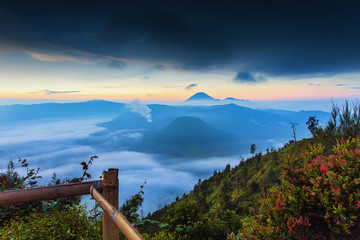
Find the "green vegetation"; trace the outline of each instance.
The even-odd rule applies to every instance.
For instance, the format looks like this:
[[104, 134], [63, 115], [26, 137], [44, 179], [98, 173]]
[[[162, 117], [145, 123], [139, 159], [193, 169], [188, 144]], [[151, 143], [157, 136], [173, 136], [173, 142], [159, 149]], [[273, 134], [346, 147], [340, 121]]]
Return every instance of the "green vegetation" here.
[[91, 218], [88, 211], [84, 207], [78, 206], [74, 206], [61, 209], [55, 209], [45, 212], [35, 212], [27, 216], [19, 216], [12, 219], [0, 230], [0, 239], [102, 239], [102, 226], [101, 222]]
[[260, 199], [260, 209], [250, 220], [238, 235], [231, 239], [343, 239], [354, 239], [353, 232], [360, 216], [360, 179], [360, 137], [346, 141], [342, 140], [333, 149], [334, 154], [328, 157], [324, 156], [324, 148], [321, 144], [309, 146], [309, 150], [303, 151], [300, 155], [290, 154], [285, 157], [281, 165], [282, 173], [282, 185], [271, 188], [268, 192], [264, 191]]
[[[288, 153], [288, 148], [293, 148], [293, 144], [284, 148], [278, 149], [271, 148], [267, 154], [258, 153], [253, 157], [246, 160], [241, 159], [240, 164], [231, 169], [229, 164], [222, 172], [214, 171], [213, 175], [208, 179], [198, 182], [195, 186], [193, 191], [174, 202], [170, 205], [153, 213], [148, 218], [167, 224], [167, 227], [160, 229], [155, 226], [143, 229], [148, 232], [152, 231], [172, 234], [177, 239], [226, 239], [229, 234], [238, 232], [243, 226], [243, 222], [250, 218], [251, 214], [257, 212], [260, 206], [259, 197], [261, 193], [261, 188], [268, 189], [277, 184], [280, 184], [280, 170], [279, 159]], [[312, 141], [306, 139], [298, 142], [296, 147], [299, 152], [303, 149]]]
[[[140, 191], [125, 202], [120, 210], [138, 229], [146, 239], [156, 240], [175, 239], [230, 239], [234, 240], [245, 239], [353, 239], [359, 237], [358, 227], [360, 222], [360, 137], [360, 107], [358, 102], [351, 104], [347, 102], [342, 108], [334, 106], [327, 126], [320, 126], [315, 116], [309, 116], [308, 127], [314, 138], [297, 141], [293, 127], [293, 140], [278, 149], [267, 149], [265, 154], [256, 151], [255, 144], [249, 149], [254, 156], [246, 160], [240, 159], [239, 165], [232, 168], [228, 164], [223, 171], [215, 171], [211, 177], [205, 180], [200, 179], [189, 194], [179, 197], [172, 203], [140, 220], [137, 211], [143, 200], [143, 186], [140, 187]], [[0, 235], [2, 239], [32, 239], [34, 235], [41, 236], [37, 239], [101, 239], [101, 218], [98, 210], [88, 211], [79, 205], [78, 199], [66, 199], [5, 207], [1, 207], [1, 228]], [[37, 186], [38, 170], [29, 169], [26, 160], [21, 160], [27, 171], [27, 177], [18, 176], [11, 161], [7, 173], [1, 176], [1, 190]], [[90, 163], [83, 163], [84, 171], [83, 177], [75, 179], [76, 182], [92, 177], [85, 173]], [[62, 182], [54, 176], [52, 185]]]
[[[55, 200], [31, 202], [27, 203], [6, 205], [0, 206], [0, 239], [8, 239], [10, 240], [21, 239], [102, 239], [102, 212], [97, 204], [92, 210], [87, 210], [85, 206], [80, 206], [80, 197], [70, 197]], [[22, 177], [16, 172], [13, 161], [9, 162], [7, 171], [0, 176], [0, 191], [14, 190], [16, 189], [33, 188], [38, 186], [39, 173], [39, 169], [31, 169], [26, 159], [18, 159], [22, 166], [26, 169], [26, 176]], [[139, 222], [139, 216], [136, 212], [143, 201], [143, 197], [142, 184], [140, 191], [129, 199], [121, 206], [120, 211], [126, 218], [133, 222]], [[81, 182], [92, 178], [88, 171], [89, 167], [98, 156], [92, 156], [88, 162], [82, 162], [83, 172], [81, 177], [76, 177], [69, 180], [59, 180], [54, 173], [51, 182], [47, 185], [54, 185]], [[120, 240], [126, 238], [120, 234]]]
[[324, 128], [320, 127], [315, 119], [313, 124], [309, 119], [310, 123], [307, 125], [312, 128], [312, 133], [316, 142], [321, 143], [325, 146], [325, 154], [328, 155], [332, 153], [333, 146], [336, 146], [336, 141], [342, 138], [346, 140], [349, 138], [354, 138], [360, 134], [360, 102], [356, 101], [352, 103], [346, 101], [344, 105], [340, 107], [334, 104], [331, 112], [331, 116], [327, 124]]
[[221, 172], [215, 171], [212, 177], [196, 184], [193, 191], [148, 217], [167, 224], [169, 228], [157, 230], [161, 233], [170, 233], [178, 239], [334, 239], [352, 239], [357, 236], [356, 227], [359, 223], [360, 191], [359, 184], [360, 170], [360, 147], [359, 140], [356, 136], [360, 133], [360, 109], [358, 101], [350, 105], [347, 101], [342, 108], [334, 106], [328, 125], [324, 127], [320, 126], [315, 116], [310, 116], [307, 124], [314, 138], [296, 141], [295, 128], [292, 127], [294, 140], [289, 141], [283, 148], [267, 150], [266, 154], [259, 153], [255, 154], [254, 147], [249, 148], [255, 155], [231, 169], [229, 165]]

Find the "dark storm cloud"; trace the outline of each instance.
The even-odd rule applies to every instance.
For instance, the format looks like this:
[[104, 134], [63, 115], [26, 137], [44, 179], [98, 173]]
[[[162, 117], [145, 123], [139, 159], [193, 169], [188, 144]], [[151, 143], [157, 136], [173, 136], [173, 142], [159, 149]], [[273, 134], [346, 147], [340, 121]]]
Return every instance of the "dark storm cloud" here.
[[198, 84], [196, 83], [192, 84], [191, 84], [185, 87], [186, 90], [190, 90], [198, 86]]
[[250, 72], [238, 72], [234, 79], [236, 82], [245, 83], [253, 83], [262, 82], [266, 80], [267, 79], [263, 76], [259, 74], [255, 74]]
[[359, 12], [360, 2], [347, 0], [343, 1], [326, 0], [312, 1], [308, 0], [296, 1], [276, 0], [278, 1], [256, 0], [229, 1], [223, 2], [209, 1], [108, 1], [98, 3], [78, 1], [74, 2], [54, 1], [10, 1], [3, 3], [0, 12], [0, 44], [4, 49], [16, 48], [46, 50], [56, 48], [57, 50], [72, 49], [89, 52], [93, 54], [106, 55], [117, 57], [167, 62], [179, 68], [204, 70], [215, 67], [246, 72], [260, 72], [278, 75], [290, 75], [360, 71], [360, 16]]

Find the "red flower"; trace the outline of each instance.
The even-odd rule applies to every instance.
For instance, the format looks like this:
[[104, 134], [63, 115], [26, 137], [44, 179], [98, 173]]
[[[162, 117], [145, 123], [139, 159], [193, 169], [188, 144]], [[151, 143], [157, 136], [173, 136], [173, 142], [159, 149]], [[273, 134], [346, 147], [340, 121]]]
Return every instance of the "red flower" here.
[[275, 207], [277, 211], [280, 211], [281, 209], [281, 205], [280, 207], [281, 201], [282, 200], [277, 200], [275, 201], [276, 205]]
[[335, 194], [340, 195], [341, 190], [342, 189], [338, 188], [333, 190]]
[[329, 172], [328, 171], [326, 165], [322, 164], [320, 170], [320, 172], [325, 173]]

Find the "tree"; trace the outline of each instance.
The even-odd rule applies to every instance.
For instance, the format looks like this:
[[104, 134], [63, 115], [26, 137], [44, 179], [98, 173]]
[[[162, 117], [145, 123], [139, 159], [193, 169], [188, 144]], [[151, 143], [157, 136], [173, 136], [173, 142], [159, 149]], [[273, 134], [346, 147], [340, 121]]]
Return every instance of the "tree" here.
[[256, 151], [257, 148], [255, 144], [252, 144], [250, 148], [250, 153], [254, 155]]
[[306, 123], [308, 127], [309, 130], [313, 136], [314, 136], [319, 128], [318, 129], [319, 122], [320, 121], [316, 119], [316, 116], [310, 116], [307, 122]]
[[292, 130], [293, 134], [293, 136], [295, 143], [297, 142], [296, 137], [296, 126], [300, 125], [297, 123], [289, 122], [291, 125]]
[[226, 174], [230, 172], [231, 168], [230, 164], [227, 164], [223, 172]]

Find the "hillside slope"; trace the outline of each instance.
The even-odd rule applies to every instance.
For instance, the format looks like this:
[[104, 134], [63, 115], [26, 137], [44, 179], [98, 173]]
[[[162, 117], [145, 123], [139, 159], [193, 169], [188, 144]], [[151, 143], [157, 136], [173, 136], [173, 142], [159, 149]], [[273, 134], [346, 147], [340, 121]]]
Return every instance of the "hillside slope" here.
[[[313, 142], [313, 139], [304, 139], [295, 144], [287, 145], [279, 149], [269, 149], [266, 154], [258, 153], [246, 160], [242, 160], [238, 165], [232, 168], [228, 164], [223, 171], [219, 172], [215, 170], [212, 176], [204, 181], [200, 179], [191, 192], [182, 196], [181, 198], [177, 198], [174, 202], [151, 214], [147, 218], [161, 222], [165, 222], [171, 225], [172, 219], [176, 216], [176, 212], [183, 210], [183, 214], [187, 215], [191, 204], [195, 203], [198, 209], [198, 217], [192, 216], [192, 222], [195, 219], [206, 219], [212, 221], [223, 220], [224, 225], [230, 222], [224, 219], [231, 214], [240, 223], [241, 218], [246, 219], [252, 211], [256, 211], [259, 205], [259, 196], [263, 187], [266, 190], [279, 183], [280, 172], [279, 161], [284, 155], [290, 152], [299, 153], [308, 146], [308, 144]], [[230, 229], [223, 229], [222, 235], [217, 239], [222, 239], [226, 238], [226, 234]], [[240, 226], [233, 225], [231, 231], [237, 231]]]

